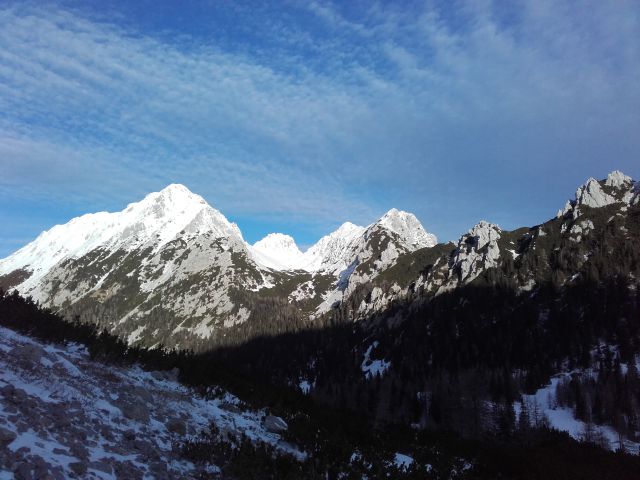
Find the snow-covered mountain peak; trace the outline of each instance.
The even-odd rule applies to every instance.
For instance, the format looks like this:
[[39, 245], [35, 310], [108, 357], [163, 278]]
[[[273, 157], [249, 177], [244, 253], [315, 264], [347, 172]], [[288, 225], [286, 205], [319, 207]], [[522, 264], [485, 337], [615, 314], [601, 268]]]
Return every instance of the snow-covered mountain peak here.
[[270, 233], [260, 240], [256, 242], [252, 247], [263, 250], [274, 249], [283, 249], [297, 253], [301, 253], [296, 244], [294, 239], [289, 235], [281, 233]]
[[250, 247], [250, 250], [257, 261], [264, 266], [279, 270], [296, 269], [301, 267], [303, 254], [297, 246], [294, 239], [288, 235], [280, 233], [270, 233]]
[[80, 216], [62, 225], [57, 225], [39, 235], [35, 240], [5, 259], [0, 260], [0, 274], [8, 273], [20, 268], [33, 273], [27, 281], [28, 285], [34, 284], [56, 265], [69, 258], [78, 258], [98, 248], [111, 251], [122, 249], [130, 251], [143, 246], [148, 246], [157, 249], [183, 234], [208, 234], [217, 238], [226, 238], [233, 242], [242, 242], [242, 238], [236, 225], [229, 222], [221, 213], [209, 206], [203, 198], [191, 192], [185, 186], [173, 184], [159, 192], [151, 193], [139, 202], [129, 204], [123, 211], [114, 213], [102, 212]]
[[392, 208], [379, 219], [373, 226], [380, 226], [397, 234], [404, 242], [406, 247], [411, 250], [415, 250], [426, 247], [434, 247], [437, 243], [437, 237], [433, 234], [427, 232], [415, 215], [411, 213]]
[[304, 255], [304, 262], [303, 269], [310, 271], [340, 271], [345, 269], [352, 260], [351, 255], [351, 247], [354, 242], [361, 238], [366, 229], [350, 222], [345, 222], [335, 231], [323, 237], [306, 251]]
[[344, 222], [340, 227], [327, 236], [332, 237], [349, 237], [355, 234], [361, 234], [365, 229], [364, 227], [354, 224], [350, 222]]
[[140, 201], [129, 204], [123, 213], [138, 212], [143, 212], [158, 218], [167, 216], [170, 217], [185, 211], [198, 211], [208, 205], [206, 201], [200, 196], [192, 192], [186, 187], [180, 184], [171, 184], [158, 192], [152, 192], [147, 195]]

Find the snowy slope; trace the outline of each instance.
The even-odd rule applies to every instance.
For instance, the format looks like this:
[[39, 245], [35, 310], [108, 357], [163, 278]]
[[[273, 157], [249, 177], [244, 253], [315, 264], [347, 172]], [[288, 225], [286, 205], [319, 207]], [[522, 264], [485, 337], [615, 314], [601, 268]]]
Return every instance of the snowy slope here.
[[219, 473], [218, 466], [211, 464], [195, 465], [181, 458], [176, 447], [187, 438], [193, 438], [214, 423], [222, 434], [237, 439], [244, 435], [252, 441], [269, 443], [281, 452], [302, 460], [306, 454], [284, 442], [280, 435], [268, 430], [264, 421], [266, 412], [243, 409], [240, 400], [227, 393], [212, 399], [205, 399], [175, 381], [175, 374], [168, 372], [148, 372], [136, 367], [121, 367], [92, 361], [84, 348], [76, 345], [61, 346], [44, 344], [0, 327], [0, 478], [13, 478], [12, 471], [38, 473], [32, 478], [74, 478], [97, 479], [136, 478], [198, 478], [201, 472]]
[[315, 244], [308, 249], [304, 254], [304, 269], [311, 271], [319, 271], [324, 270], [333, 272], [345, 270], [351, 261], [351, 247], [355, 241], [361, 237], [365, 230], [365, 228], [346, 221], [335, 231], [323, 237]]
[[362, 227], [346, 221], [335, 231], [325, 236], [302, 254], [291, 236], [278, 233], [270, 234], [250, 247], [255, 261], [269, 268], [280, 270], [301, 269], [310, 272], [323, 271], [338, 275], [349, 267], [363, 252], [373, 232], [381, 230], [393, 233], [395, 249], [409, 252], [436, 245], [438, 240], [435, 235], [427, 233], [417, 218], [413, 214], [395, 209], [391, 209], [375, 222], [367, 227]]
[[588, 428], [593, 429], [593, 435], [601, 435], [604, 440], [603, 445], [614, 451], [622, 446], [627, 452], [639, 452], [640, 444], [620, 435], [609, 425], [588, 425], [583, 421], [576, 418], [574, 412], [571, 408], [559, 406], [556, 397], [556, 389], [559, 382], [564, 379], [569, 380], [572, 374], [589, 375], [596, 376], [597, 372], [575, 370], [575, 371], [561, 373], [552, 377], [549, 384], [539, 389], [533, 395], [522, 395], [522, 401], [514, 402], [514, 410], [518, 421], [520, 417], [524, 403], [529, 416], [529, 421], [533, 426], [542, 421], [548, 421], [550, 426], [558, 430], [567, 432], [573, 438], [577, 440], [584, 440]]
[[291, 236], [280, 233], [271, 233], [250, 247], [251, 252], [258, 263], [267, 267], [277, 270], [292, 270], [300, 268], [303, 263], [303, 255], [296, 245], [294, 240]]
[[20, 269], [32, 272], [31, 277], [22, 284], [21, 290], [29, 291], [56, 265], [69, 258], [78, 258], [98, 248], [114, 251], [120, 249], [129, 251], [148, 245], [157, 250], [169, 242], [179, 237], [208, 233], [215, 238], [228, 238], [242, 243], [242, 236], [237, 226], [231, 223], [218, 211], [209, 206], [203, 198], [191, 192], [182, 185], [172, 184], [161, 191], [149, 194], [142, 201], [130, 204], [124, 211], [114, 213], [102, 212], [78, 217], [63, 225], [58, 225], [43, 233], [35, 240], [5, 259], [0, 260], [0, 275]]

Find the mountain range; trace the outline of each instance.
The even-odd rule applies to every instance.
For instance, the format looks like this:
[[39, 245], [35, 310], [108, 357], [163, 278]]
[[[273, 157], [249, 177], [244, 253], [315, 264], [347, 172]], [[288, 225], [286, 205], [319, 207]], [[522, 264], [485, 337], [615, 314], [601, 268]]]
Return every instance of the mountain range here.
[[[270, 296], [277, 292], [293, 303], [300, 304], [300, 311], [310, 318], [326, 312], [360, 281], [372, 278], [387, 268], [401, 255], [434, 246], [437, 242], [436, 236], [426, 232], [414, 215], [393, 209], [367, 228], [345, 223], [302, 253], [290, 236], [278, 233], [268, 235], [253, 245], [247, 244], [238, 228], [202, 198], [181, 185], [173, 184], [116, 213], [101, 212], [82, 216], [44, 232], [35, 240], [0, 262], [0, 285], [6, 289], [13, 288], [45, 305], [70, 315], [97, 316], [108, 320], [110, 330], [127, 336], [131, 343], [143, 338], [147, 342], [180, 346], [176, 336], [207, 339], [216, 336], [220, 330], [247, 322], [252, 314], [250, 296]], [[162, 333], [150, 320], [162, 317]], [[172, 338], [167, 337], [168, 327]]]
[[[551, 478], [559, 472], [572, 472], [581, 478], [598, 478], [617, 467], [620, 478], [634, 478], [634, 461], [625, 456], [602, 456], [605, 449], [638, 453], [640, 444], [640, 183], [616, 170], [602, 180], [588, 179], [556, 214], [538, 224], [507, 231], [488, 221], [479, 221], [455, 242], [439, 243], [412, 214], [393, 209], [366, 228], [347, 222], [302, 253], [290, 236], [276, 232], [251, 245], [245, 241], [238, 227], [182, 185], [170, 185], [119, 212], [88, 214], [42, 233], [37, 239], [0, 262], [0, 290], [0, 319], [4, 326], [47, 340], [86, 343], [92, 360], [140, 362], [149, 368], [173, 371], [181, 380], [212, 398], [224, 389], [263, 408], [267, 402], [293, 427], [280, 440], [292, 441], [311, 456], [291, 461], [310, 478], [326, 478], [327, 471], [360, 472], [370, 478], [426, 478]], [[203, 433], [186, 451], [200, 459], [205, 443], [220, 456], [225, 435]], [[258, 447], [247, 445], [237, 463], [264, 469], [260, 454], [250, 462], [243, 454]], [[381, 443], [389, 448], [384, 461], [376, 462]], [[573, 440], [604, 447], [600, 454]], [[450, 457], [434, 468], [443, 451]]]
[[[413, 214], [393, 209], [366, 228], [347, 222], [302, 253], [290, 236], [276, 232], [251, 245], [244, 240], [240, 228], [183, 185], [173, 184], [116, 213], [102, 212], [84, 215], [42, 233], [38, 238], [0, 262], [0, 288], [14, 289], [65, 315], [90, 319], [132, 343], [188, 348], [223, 342], [229, 331], [241, 329], [244, 324], [261, 323], [260, 309], [266, 299], [280, 299], [297, 322], [312, 324], [341, 305], [354, 302], [354, 293], [366, 285], [369, 294], [349, 311], [350, 319], [361, 318], [386, 308], [394, 301], [419, 291], [435, 295], [472, 282], [483, 273], [507, 262], [522, 267], [511, 278], [519, 290], [530, 290], [545, 277], [545, 267], [531, 269], [527, 261], [536, 246], [552, 254], [554, 242], [562, 237], [580, 245], [595, 230], [591, 210], [615, 207], [617, 216], [624, 216], [629, 207], [638, 204], [638, 183], [616, 170], [601, 182], [589, 178], [552, 220], [536, 227], [506, 231], [484, 220], [475, 225], [454, 244], [438, 244], [436, 236], [427, 232]], [[576, 269], [588, 259], [577, 260]]]

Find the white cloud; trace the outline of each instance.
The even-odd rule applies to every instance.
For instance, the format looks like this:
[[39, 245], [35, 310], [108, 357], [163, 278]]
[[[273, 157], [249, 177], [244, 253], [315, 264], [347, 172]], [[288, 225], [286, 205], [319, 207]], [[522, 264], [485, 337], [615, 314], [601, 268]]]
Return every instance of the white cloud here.
[[[457, 10], [426, 7], [405, 12], [393, 5], [372, 4], [368, 10], [348, 15], [333, 4], [314, 2], [305, 7], [329, 29], [319, 34], [271, 17], [266, 26], [279, 43], [272, 56], [268, 46], [255, 45], [257, 54], [183, 36], [168, 44], [166, 38], [117, 26], [54, 7], [8, 7], [0, 10], [0, 194], [66, 198], [69, 191], [91, 204], [101, 205], [107, 196], [130, 200], [172, 181], [184, 182], [230, 215], [282, 216], [328, 222], [337, 216], [363, 222], [399, 201], [425, 218], [458, 210], [466, 202], [485, 209], [493, 194], [510, 175], [545, 175], [586, 164], [578, 177], [596, 175], [604, 154], [616, 155], [629, 165], [640, 144], [632, 133], [640, 131], [640, 59], [638, 7], [632, 3], [613, 5], [602, 2], [580, 10], [573, 3], [536, 1], [512, 7], [511, 18], [489, 2], [461, 2]], [[446, 182], [459, 182], [453, 192]]]

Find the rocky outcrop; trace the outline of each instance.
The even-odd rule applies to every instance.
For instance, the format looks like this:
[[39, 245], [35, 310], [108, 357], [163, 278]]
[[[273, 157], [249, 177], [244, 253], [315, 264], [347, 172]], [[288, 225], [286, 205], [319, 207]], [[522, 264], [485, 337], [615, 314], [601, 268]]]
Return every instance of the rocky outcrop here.
[[482, 220], [459, 239], [451, 267], [457, 275], [460, 283], [467, 283], [473, 280], [484, 270], [496, 266], [498, 260], [500, 256], [500, 250], [498, 246], [498, 240], [500, 239], [501, 229], [496, 225]]
[[273, 415], [269, 415], [265, 417], [264, 424], [265, 429], [273, 433], [281, 433], [288, 430], [288, 425], [282, 418]]
[[599, 208], [618, 203], [633, 204], [635, 199], [635, 185], [632, 178], [617, 170], [610, 173], [604, 181], [598, 181], [593, 178], [589, 178], [586, 182], [577, 189], [574, 200], [568, 200], [563, 209], [559, 210], [557, 214], [557, 218], [561, 218], [570, 214], [574, 220], [581, 214], [580, 206], [585, 206], [591, 208]]

